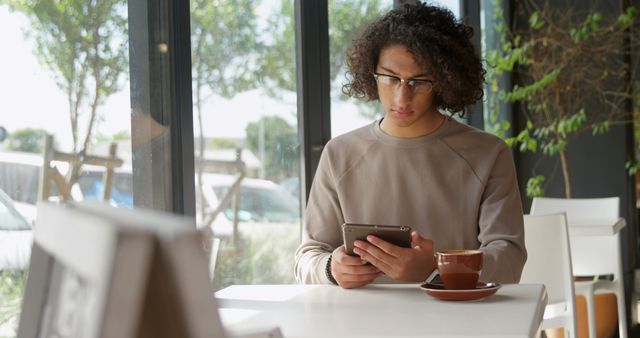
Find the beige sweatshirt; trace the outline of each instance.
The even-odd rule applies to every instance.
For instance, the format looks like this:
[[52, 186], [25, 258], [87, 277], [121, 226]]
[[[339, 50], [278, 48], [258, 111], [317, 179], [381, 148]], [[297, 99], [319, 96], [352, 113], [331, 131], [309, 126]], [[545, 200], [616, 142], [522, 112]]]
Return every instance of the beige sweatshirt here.
[[[479, 248], [485, 253], [481, 280], [504, 283], [515, 283], [519, 281], [526, 258], [524, 242], [523, 213], [511, 151], [500, 138], [448, 118], [436, 131], [423, 137], [404, 139], [389, 136], [381, 130], [379, 121], [330, 140], [323, 151], [313, 183], [305, 214], [302, 241], [295, 254], [295, 273], [298, 281], [306, 284], [330, 283], [325, 274], [327, 260], [334, 249], [343, 244], [341, 226], [344, 222], [353, 223], [394, 225], [409, 225], [423, 236], [434, 241], [434, 250]], [[377, 278], [376, 283], [393, 282], [388, 276]]]

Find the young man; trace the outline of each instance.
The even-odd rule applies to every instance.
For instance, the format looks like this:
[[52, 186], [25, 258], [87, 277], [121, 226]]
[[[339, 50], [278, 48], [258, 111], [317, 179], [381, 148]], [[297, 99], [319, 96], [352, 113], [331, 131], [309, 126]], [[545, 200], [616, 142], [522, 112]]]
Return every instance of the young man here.
[[[305, 217], [302, 243], [296, 253], [295, 274], [302, 283], [334, 283], [346, 288], [359, 287], [374, 282], [421, 282], [434, 270], [433, 253], [438, 250], [480, 248], [484, 254], [482, 280], [505, 283], [518, 282], [526, 259], [523, 230], [523, 216], [513, 160], [509, 149], [500, 138], [457, 122], [444, 114], [463, 113], [467, 107], [482, 98], [485, 70], [470, 41], [473, 31], [467, 26], [458, 22], [449, 10], [423, 4], [414, 4], [393, 10], [368, 26], [359, 39], [355, 39], [346, 57], [351, 81], [342, 88], [350, 96], [380, 101], [385, 113], [384, 118], [369, 125], [333, 139], [325, 146], [313, 183]], [[399, 247], [372, 236], [365, 241], [356, 241], [356, 257], [347, 255], [342, 241], [341, 224], [350, 223], [412, 226], [412, 248]]]

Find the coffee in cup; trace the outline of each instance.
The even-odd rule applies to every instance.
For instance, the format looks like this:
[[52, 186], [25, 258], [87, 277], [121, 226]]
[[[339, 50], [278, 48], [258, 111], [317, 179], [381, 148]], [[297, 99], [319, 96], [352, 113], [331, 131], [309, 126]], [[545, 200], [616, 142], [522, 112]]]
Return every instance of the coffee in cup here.
[[456, 290], [471, 289], [475, 289], [477, 284], [482, 267], [483, 257], [483, 252], [479, 250], [446, 250], [439, 251], [434, 255], [438, 271], [444, 283], [446, 289]]

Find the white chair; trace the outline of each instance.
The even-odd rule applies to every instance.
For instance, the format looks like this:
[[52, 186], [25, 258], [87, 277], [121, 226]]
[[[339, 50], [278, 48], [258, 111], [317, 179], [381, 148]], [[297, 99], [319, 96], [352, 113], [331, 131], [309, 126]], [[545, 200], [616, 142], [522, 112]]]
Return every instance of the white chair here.
[[567, 225], [565, 213], [552, 215], [538, 216], [524, 215], [525, 243], [528, 255], [520, 282], [527, 283], [544, 284], [546, 288], [548, 297], [548, 304], [545, 310], [541, 329], [548, 329], [561, 327], [565, 329], [565, 337], [573, 338], [577, 337], [575, 298]]
[[[607, 291], [615, 293], [617, 300], [617, 306], [619, 330], [619, 337], [627, 338], [627, 331], [623, 275], [619, 232], [613, 235], [572, 236], [570, 229], [570, 242], [573, 272], [577, 276], [590, 276], [613, 275], [613, 280], [599, 280], [579, 281], [575, 282], [575, 294], [585, 296], [588, 317], [589, 337], [596, 337], [595, 303], [594, 294]], [[619, 217], [619, 197], [609, 198], [579, 199], [545, 198], [534, 198], [531, 209], [531, 214], [540, 215], [561, 212], [566, 212], [569, 229], [576, 224], [612, 224], [625, 221]]]

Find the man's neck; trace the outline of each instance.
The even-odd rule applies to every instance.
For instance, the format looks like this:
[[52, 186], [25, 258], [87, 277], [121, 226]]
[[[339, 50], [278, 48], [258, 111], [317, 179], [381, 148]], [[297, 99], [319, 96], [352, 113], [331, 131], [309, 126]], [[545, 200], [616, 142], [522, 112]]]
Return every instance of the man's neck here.
[[446, 118], [445, 116], [438, 112], [433, 113], [435, 114], [429, 116], [427, 123], [418, 124], [414, 123], [407, 126], [400, 126], [392, 124], [388, 119], [384, 118], [380, 123], [381, 130], [387, 135], [400, 138], [414, 138], [428, 135], [434, 132], [442, 125]]

